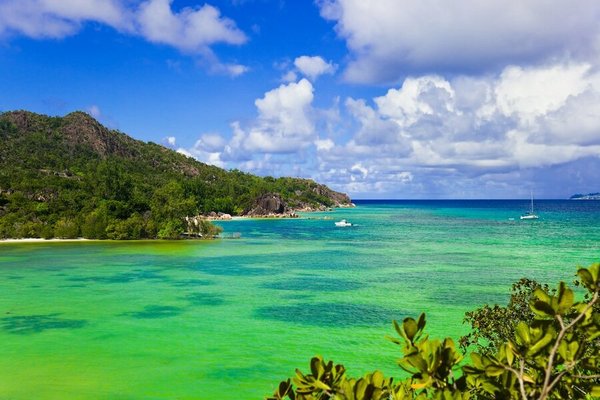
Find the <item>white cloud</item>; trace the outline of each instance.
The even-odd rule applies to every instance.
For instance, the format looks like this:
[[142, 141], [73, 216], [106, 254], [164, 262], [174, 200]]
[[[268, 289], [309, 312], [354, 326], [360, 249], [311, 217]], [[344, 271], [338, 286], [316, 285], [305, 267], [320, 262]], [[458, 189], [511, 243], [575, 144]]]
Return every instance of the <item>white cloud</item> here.
[[567, 99], [563, 107], [550, 113], [542, 120], [538, 129], [531, 136], [531, 140], [535, 142], [547, 142], [568, 144], [591, 145], [600, 145], [600, 91], [589, 89], [584, 92], [576, 96], [572, 96]]
[[600, 2], [593, 0], [554, 0], [550, 6], [546, 0], [490, 0], [486, 1], [466, 0], [447, 2], [436, 0], [380, 0], [372, 3], [359, 0], [320, 0], [321, 16], [335, 22], [338, 35], [345, 40], [351, 55], [351, 61], [345, 72], [345, 77], [352, 82], [388, 82], [397, 80], [408, 71], [418, 72], [463, 71], [495, 71], [509, 65], [537, 64], [559, 60], [599, 61], [600, 25]]
[[454, 91], [448, 82], [440, 77], [434, 76], [426, 76], [415, 79], [411, 78], [406, 79], [400, 89], [389, 89], [386, 95], [373, 99], [378, 107], [379, 113], [383, 116], [388, 117], [402, 127], [409, 126], [413, 124], [425, 115], [430, 115], [441, 112], [452, 112], [454, 108], [453, 103]]
[[198, 7], [186, 7], [176, 12], [172, 9], [172, 0], [148, 0], [141, 3], [127, 0], [2, 0], [0, 4], [0, 37], [19, 34], [38, 39], [45, 38], [61, 38], [76, 34], [85, 23], [92, 22], [104, 24], [124, 33], [140, 36], [151, 42], [168, 45], [188, 54], [200, 56], [212, 72], [225, 74], [236, 77], [248, 71], [248, 67], [237, 63], [221, 63], [211, 50], [212, 45], [222, 43], [233, 45], [242, 45], [249, 39], [236, 25], [234, 21], [221, 15], [219, 9], [208, 4]]
[[360, 163], [356, 163], [350, 168], [350, 172], [357, 172], [361, 174], [363, 179], [364, 179], [368, 176], [369, 172], [367, 168], [366, 168]]
[[335, 144], [333, 140], [329, 139], [319, 139], [314, 142], [317, 151], [328, 151], [334, 148]]
[[231, 124], [232, 134], [230, 139], [226, 140], [218, 134], [203, 134], [188, 152], [199, 160], [220, 166], [230, 165], [246, 170], [271, 174], [275, 172], [282, 173], [281, 165], [286, 165], [287, 171], [299, 174], [303, 171], [298, 167], [304, 162], [298, 156], [312, 145], [332, 148], [333, 142], [325, 140], [320, 141], [316, 136], [312, 106], [314, 86], [304, 78], [298, 82], [288, 83], [266, 92], [262, 98], [256, 99], [257, 117], [244, 128], [238, 121]]
[[285, 73], [281, 79], [284, 82], [288, 83], [297, 81], [298, 77], [296, 72], [294, 71], [287, 71], [289, 72]]
[[191, 152], [190, 152], [184, 148], [178, 148], [176, 151], [179, 153], [191, 158], [193, 158], [194, 157]]
[[556, 110], [563, 106], [569, 96], [576, 96], [583, 92], [589, 84], [586, 75], [591, 67], [586, 64], [578, 65], [559, 65], [546, 68], [527, 69], [512, 66], [505, 69], [501, 74], [499, 83], [495, 89], [496, 100], [499, 111], [508, 116], [516, 115], [524, 123], [532, 123], [535, 118]]
[[251, 151], [274, 153], [288, 153], [299, 149], [308, 146], [314, 137], [314, 123], [311, 116], [311, 104], [313, 100], [313, 86], [308, 80], [303, 79], [296, 83], [282, 84], [277, 88], [265, 93], [264, 97], [255, 101], [256, 106], [259, 114], [256, 123], [249, 130], [243, 142], [244, 147]]
[[202, 162], [220, 167], [224, 167], [225, 166], [221, 158], [221, 154], [225, 145], [225, 141], [219, 134], [203, 134], [195, 143], [193, 147], [188, 149], [180, 148], [176, 151], [189, 157], [192, 157]]
[[333, 74], [337, 67], [330, 62], [326, 62], [322, 57], [318, 56], [300, 56], [295, 59], [294, 64], [298, 71], [313, 81], [323, 74]]
[[313, 129], [313, 125], [308, 116], [307, 111], [313, 99], [313, 86], [308, 80], [304, 79], [296, 83], [283, 84], [276, 88], [265, 93], [264, 97], [255, 101], [255, 104], [259, 112], [259, 119], [269, 125], [275, 125], [285, 132], [297, 132], [303, 134], [310, 134]]
[[172, 136], [168, 136], [164, 138], [163, 138], [162, 142], [165, 146], [173, 148], [177, 147], [176, 146], [176, 137]]
[[100, 118], [102, 114], [100, 108], [96, 105], [90, 105], [86, 110], [90, 115], [96, 119], [98, 119]]
[[[354, 123], [350, 128], [351, 135], [345, 143], [337, 141], [326, 149], [317, 147], [319, 162], [318, 178], [330, 182], [336, 187], [358, 195], [380, 193], [382, 197], [397, 196], [405, 191], [412, 197], [475, 197], [482, 196], [513, 197], [521, 195], [523, 184], [528, 185], [534, 170], [572, 171], [561, 167], [586, 160], [590, 165], [600, 165], [600, 77], [586, 64], [560, 64], [529, 68], [509, 66], [497, 75], [477, 78], [460, 76], [450, 80], [430, 75], [407, 78], [399, 88], [390, 88], [385, 95], [368, 100], [348, 98], [345, 103], [345, 113]], [[546, 193], [556, 193], [561, 184], [555, 183], [555, 187], [545, 186]], [[555, 182], [571, 179], [554, 176]]]
[[137, 21], [140, 33], [147, 39], [153, 42], [167, 44], [186, 52], [197, 53], [206, 51], [206, 47], [215, 43], [242, 44], [247, 41], [246, 35], [237, 28], [234, 21], [221, 16], [218, 9], [210, 5], [206, 4], [198, 8], [187, 7], [175, 14], [171, 8], [171, 0], [149, 0], [141, 4], [137, 12]]
[[211, 152], [218, 152], [222, 151], [226, 144], [226, 142], [224, 138], [218, 134], [204, 134], [195, 142], [194, 148], [204, 151]]
[[120, 0], [4, 0], [0, 5], [0, 36], [8, 34], [22, 34], [34, 38], [61, 38], [76, 33], [80, 28], [81, 24], [87, 21], [92, 21], [106, 24], [119, 30], [124, 31], [131, 29], [131, 22], [127, 11]]

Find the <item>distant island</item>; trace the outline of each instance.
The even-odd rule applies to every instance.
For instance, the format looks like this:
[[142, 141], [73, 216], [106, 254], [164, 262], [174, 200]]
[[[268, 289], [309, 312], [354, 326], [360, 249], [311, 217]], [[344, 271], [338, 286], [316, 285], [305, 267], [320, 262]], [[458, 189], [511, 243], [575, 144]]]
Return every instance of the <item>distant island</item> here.
[[157, 144], [139, 141], [121, 132], [108, 129], [85, 112], [74, 112], [62, 117], [52, 117], [25, 111], [13, 111], [0, 114], [0, 238], [72, 238], [107, 239], [178, 238], [185, 232], [198, 236], [213, 236], [218, 230], [208, 219], [226, 219], [236, 215], [259, 216], [294, 216], [297, 210], [311, 211], [351, 205], [349, 197], [308, 179], [261, 177], [235, 170], [228, 171], [199, 161]]
[[600, 200], [600, 192], [595, 192], [597, 193], [579, 194], [575, 194], [570, 197], [570, 200]]

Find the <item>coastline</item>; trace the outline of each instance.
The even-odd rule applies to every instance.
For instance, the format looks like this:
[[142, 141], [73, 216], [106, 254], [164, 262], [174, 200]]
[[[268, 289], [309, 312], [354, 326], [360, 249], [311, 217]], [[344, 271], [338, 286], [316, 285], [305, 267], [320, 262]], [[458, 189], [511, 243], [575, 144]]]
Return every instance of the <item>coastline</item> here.
[[93, 241], [94, 239], [79, 238], [73, 239], [64, 239], [54, 238], [50, 239], [38, 238], [10, 238], [8, 239], [0, 239], [0, 243], [32, 243], [55, 242], [70, 242], [89, 241]]
[[[270, 212], [272, 213], [249, 215], [250, 214], [242, 215], [233, 215], [227, 214], [201, 216], [210, 221], [215, 221], [220, 222], [224, 221], [247, 220], [274, 219], [300, 219], [304, 218], [315, 219], [311, 217], [303, 217], [302, 214], [319, 213], [326, 213], [333, 212], [337, 209], [343, 209], [354, 208], [357, 206], [353, 203], [346, 204], [339, 204], [335, 206], [321, 209], [309, 207], [292, 209], [282, 213], [278, 213]], [[322, 219], [331, 219], [325, 217]]]
[[[303, 216], [295, 212], [311, 214], [309, 213], [331, 212], [338, 208], [353, 208], [357, 206], [353, 203], [348, 204], [350, 205], [340, 205], [326, 210], [306, 209], [300, 209], [289, 212], [291, 213], [275, 214], [273, 213], [259, 216], [257, 215], [246, 215], [232, 216], [227, 214], [227, 217], [223, 218], [223, 216], [205, 216], [206, 219], [212, 222], [222, 222], [246, 220], [266, 220], [289, 219], [317, 219], [330, 220], [335, 219], [331, 216], [317, 217]], [[0, 244], [33, 243], [64, 243], [69, 242], [112, 241], [109, 239], [89, 239], [83, 238], [67, 239], [53, 238], [49, 239], [39, 238], [8, 238], [4, 239], [0, 239]], [[163, 239], [137, 239], [140, 240], [153, 240], [164, 241]], [[128, 240], [114, 240], [119, 242]]]

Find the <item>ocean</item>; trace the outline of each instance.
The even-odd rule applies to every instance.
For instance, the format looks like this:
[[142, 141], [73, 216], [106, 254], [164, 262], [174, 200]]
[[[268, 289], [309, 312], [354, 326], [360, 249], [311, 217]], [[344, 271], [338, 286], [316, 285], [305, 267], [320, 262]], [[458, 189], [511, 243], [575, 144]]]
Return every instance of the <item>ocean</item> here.
[[[507, 304], [511, 284], [524, 276], [555, 285], [560, 280], [572, 282], [577, 267], [600, 261], [600, 201], [537, 200], [535, 206], [539, 221], [520, 221], [519, 216], [529, 209], [529, 200], [456, 200], [420, 201], [356, 200], [357, 208], [303, 214], [301, 219], [249, 219], [221, 222], [227, 236], [240, 238], [209, 241], [157, 241], [0, 244], [0, 399], [259, 399], [272, 393], [279, 381], [293, 375], [295, 368], [307, 370], [310, 358], [317, 354], [345, 365], [350, 375], [357, 376], [378, 368], [387, 375], [400, 376], [395, 361], [401, 353], [385, 336], [395, 334], [390, 321], [425, 312], [431, 336], [457, 338], [468, 331], [462, 322], [465, 312], [487, 303]], [[345, 218], [355, 226], [340, 228], [333, 223]]]

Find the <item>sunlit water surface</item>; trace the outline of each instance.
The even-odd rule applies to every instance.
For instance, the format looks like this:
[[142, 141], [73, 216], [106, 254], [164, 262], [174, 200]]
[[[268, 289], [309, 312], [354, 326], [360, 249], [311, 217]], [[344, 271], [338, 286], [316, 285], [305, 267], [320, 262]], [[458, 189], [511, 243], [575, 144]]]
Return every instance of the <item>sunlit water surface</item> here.
[[[317, 353], [344, 363], [353, 376], [375, 368], [396, 376], [398, 351], [384, 336], [394, 334], [390, 321], [427, 312], [429, 330], [434, 336], [449, 335], [457, 338], [467, 330], [462, 323], [464, 312], [486, 303], [506, 303], [511, 283], [525, 276], [552, 283], [562, 280], [572, 281], [576, 266], [600, 260], [600, 201], [541, 201], [536, 203], [540, 221], [519, 221], [519, 214], [528, 208], [528, 201], [398, 201], [394, 202], [360, 202], [357, 208], [304, 215], [298, 220], [244, 220], [221, 223], [226, 233], [241, 232], [241, 239], [209, 241], [0, 244], [0, 399], [259, 399], [271, 393], [280, 380], [292, 375], [295, 367], [306, 369], [310, 358]], [[358, 226], [336, 229], [333, 221], [345, 218]]]

